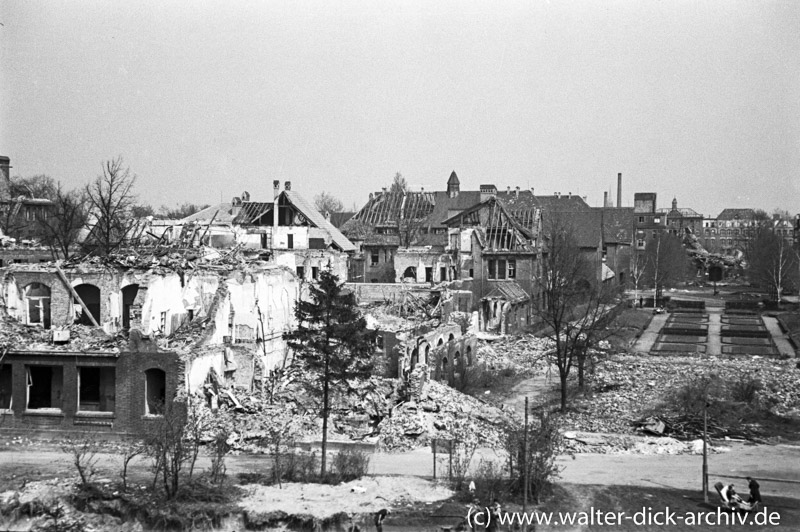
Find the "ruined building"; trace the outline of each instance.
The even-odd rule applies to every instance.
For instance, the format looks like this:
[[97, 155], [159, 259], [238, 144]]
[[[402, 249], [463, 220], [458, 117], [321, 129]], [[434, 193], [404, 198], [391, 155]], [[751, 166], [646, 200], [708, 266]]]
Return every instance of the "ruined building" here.
[[169, 256], [75, 263], [61, 267], [57, 265], [14, 265], [1, 269], [3, 308], [0, 332], [0, 421], [5, 429], [80, 431], [100, 431], [119, 434], [140, 434], [154, 418], [161, 415], [177, 393], [195, 390], [209, 379], [222, 380], [233, 386], [250, 387], [254, 378], [282, 365], [289, 354], [282, 336], [294, 323], [293, 310], [301, 288], [295, 274], [287, 268], [260, 262], [237, 263], [176, 254]]

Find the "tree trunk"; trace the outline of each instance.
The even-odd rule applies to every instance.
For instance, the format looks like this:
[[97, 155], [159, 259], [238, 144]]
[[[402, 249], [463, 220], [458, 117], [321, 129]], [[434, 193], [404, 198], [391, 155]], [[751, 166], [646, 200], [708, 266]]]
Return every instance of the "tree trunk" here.
[[567, 391], [567, 382], [568, 376], [560, 372], [560, 384], [561, 382], [560, 391], [560, 409], [561, 413], [566, 412], [567, 408], [568, 396]]
[[585, 384], [584, 377], [584, 373], [586, 354], [583, 350], [578, 355], [578, 379], [579, 389], [583, 390]]
[[323, 387], [323, 419], [322, 432], [321, 455], [321, 482], [325, 478], [326, 471], [327, 434], [329, 407], [329, 381], [330, 377], [329, 372], [329, 354], [325, 353], [325, 367]]

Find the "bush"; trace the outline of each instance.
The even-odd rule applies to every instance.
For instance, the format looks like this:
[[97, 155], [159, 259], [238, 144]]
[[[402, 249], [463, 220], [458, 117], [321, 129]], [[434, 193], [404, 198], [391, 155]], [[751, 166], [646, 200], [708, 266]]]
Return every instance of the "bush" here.
[[370, 460], [370, 456], [366, 451], [353, 447], [349, 447], [341, 450], [333, 456], [331, 463], [332, 467], [327, 480], [331, 483], [348, 482], [365, 476], [368, 472]]
[[319, 473], [319, 463], [315, 452], [308, 453], [295, 449], [291, 449], [282, 459], [281, 479], [291, 482], [313, 482], [317, 480]]
[[505, 469], [495, 461], [481, 458], [477, 466], [473, 479], [475, 483], [476, 489], [474, 496], [483, 501], [490, 501], [505, 497], [509, 491], [509, 480], [505, 473]]
[[731, 400], [746, 403], [752, 405], [756, 403], [758, 398], [758, 392], [763, 389], [763, 385], [760, 379], [750, 373], [742, 373], [737, 377], [728, 382], [728, 389]]
[[81, 480], [81, 485], [85, 487], [91, 480], [97, 471], [96, 465], [99, 458], [97, 455], [99, 448], [98, 442], [87, 436], [84, 436], [79, 439], [70, 439], [62, 443], [61, 450], [70, 456], [73, 464], [76, 468]]

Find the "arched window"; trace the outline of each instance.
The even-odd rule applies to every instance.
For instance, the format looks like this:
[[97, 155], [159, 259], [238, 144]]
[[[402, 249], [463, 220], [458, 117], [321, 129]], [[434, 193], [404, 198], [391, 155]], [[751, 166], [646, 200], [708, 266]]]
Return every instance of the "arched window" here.
[[472, 350], [471, 346], [468, 345], [466, 351], [466, 365], [471, 367], [472, 363]]
[[437, 343], [437, 346], [439, 346], [443, 345], [444, 341], [443, 338], [440, 337]]
[[450, 333], [449, 337], [448, 338], [448, 342], [453, 341], [455, 337], [453, 333]]
[[412, 266], [408, 266], [405, 270], [403, 274], [402, 279], [411, 279], [416, 282], [416, 268]]
[[150, 415], [163, 415], [166, 401], [166, 375], [164, 371], [156, 368], [145, 370], [145, 414]]
[[[139, 291], [139, 284], [131, 284], [126, 286], [122, 290], [122, 324], [123, 328], [130, 328], [131, 318], [131, 307], [133, 306]], [[140, 318], [134, 310], [134, 321]]]
[[429, 344], [427, 344], [425, 350], [425, 364], [428, 364], [429, 360], [429, 355], [431, 347]]
[[455, 369], [459, 368], [461, 364], [461, 359], [460, 352], [456, 351], [454, 355], [453, 364]]
[[50, 289], [46, 284], [35, 282], [26, 286], [24, 290], [25, 302], [25, 309], [26, 313], [25, 318], [26, 323], [31, 324], [38, 324], [48, 330], [51, 325]]
[[447, 378], [448, 366], [448, 361], [447, 357], [443, 357], [441, 363], [441, 376], [442, 380]]
[[[97, 323], [100, 324], [101, 318], [100, 289], [96, 286], [89, 284], [81, 284], [74, 287], [74, 290], [86, 306]], [[89, 316], [76, 300], [75, 305], [79, 308], [81, 312], [77, 322], [84, 325], [93, 325]]]

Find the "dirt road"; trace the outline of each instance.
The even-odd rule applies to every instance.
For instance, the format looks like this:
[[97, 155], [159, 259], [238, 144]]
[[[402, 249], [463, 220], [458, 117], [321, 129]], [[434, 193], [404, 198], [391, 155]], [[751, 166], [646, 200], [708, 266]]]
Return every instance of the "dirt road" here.
[[[573, 484], [624, 485], [650, 487], [655, 486], [682, 489], [700, 489], [702, 456], [688, 455], [634, 455], [578, 454], [575, 458], [563, 457], [559, 461], [565, 468], [562, 474], [562, 481]], [[800, 481], [800, 447], [785, 445], [750, 445], [735, 443], [730, 445], [730, 452], [709, 455], [709, 468], [711, 484], [719, 480], [744, 486], [747, 482], [724, 476], [752, 476], [759, 479], [771, 478]], [[15, 450], [4, 447], [0, 452], [0, 485], [13, 486], [23, 478], [34, 479], [73, 477], [75, 472], [68, 455], [56, 450], [30, 448]], [[370, 473], [374, 475], [399, 475], [428, 477], [432, 476], [433, 458], [430, 449], [419, 449], [409, 452], [392, 454], [375, 452], [371, 460]], [[234, 478], [238, 473], [268, 471], [269, 457], [262, 455], [232, 455], [226, 461], [228, 474]], [[765, 496], [773, 494], [800, 499], [800, 485], [762, 481], [762, 492]], [[121, 462], [118, 455], [102, 454], [98, 463], [102, 477], [114, 479], [118, 474]], [[149, 460], [137, 457], [130, 466], [132, 479], [143, 482], [151, 477]], [[503, 458], [489, 449], [481, 449], [476, 455], [472, 465], [476, 465], [481, 458], [499, 460]], [[210, 466], [208, 457], [200, 456], [197, 467], [201, 472]], [[439, 476], [445, 471], [444, 462], [439, 462]]]

